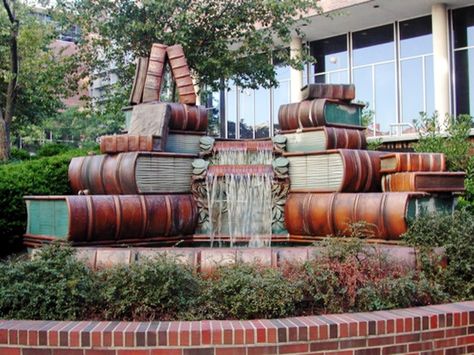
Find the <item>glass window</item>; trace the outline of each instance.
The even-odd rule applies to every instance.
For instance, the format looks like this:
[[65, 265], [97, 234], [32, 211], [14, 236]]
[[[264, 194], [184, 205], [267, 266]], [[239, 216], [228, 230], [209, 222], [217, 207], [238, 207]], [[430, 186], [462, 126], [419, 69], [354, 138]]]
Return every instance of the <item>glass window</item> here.
[[452, 15], [453, 20], [454, 54], [455, 80], [455, 98], [456, 114], [469, 114], [474, 117], [474, 6], [453, 10]]
[[375, 135], [387, 135], [390, 131], [390, 124], [397, 122], [396, 111], [396, 86], [394, 42], [393, 25], [386, 25], [353, 33], [353, 81], [356, 87], [356, 95], [357, 100], [368, 104], [368, 108], [374, 112], [374, 120], [372, 128]]
[[280, 106], [284, 104], [290, 103], [290, 66], [282, 66], [276, 68], [277, 75], [277, 79], [279, 82], [279, 86], [273, 89], [273, 101], [272, 114], [274, 122], [274, 130], [279, 130], [278, 117], [278, 111]]
[[265, 89], [261, 88], [254, 91], [255, 101], [255, 138], [262, 138], [270, 136], [270, 89]]
[[239, 111], [240, 115], [239, 119], [240, 127], [239, 125], [241, 139], [252, 139], [254, 136], [253, 132], [254, 124], [255, 101], [254, 94], [254, 90], [250, 89], [244, 89], [240, 90], [239, 97]]
[[456, 114], [468, 114], [474, 117], [474, 47], [461, 50], [455, 52], [455, 65], [456, 73], [455, 71], [456, 89]]
[[314, 66], [316, 74], [335, 70], [346, 69], [348, 66], [347, 35], [344, 35], [334, 37], [312, 42], [310, 45], [310, 53], [316, 60]]
[[210, 109], [209, 118], [208, 130], [208, 134], [212, 136], [220, 136], [220, 118], [221, 112], [220, 107], [221, 99], [220, 97], [222, 92], [218, 91], [213, 91], [209, 96], [208, 94], [208, 99], [205, 105]]
[[430, 54], [433, 52], [432, 41], [432, 29], [431, 16], [427, 16], [405, 21], [399, 22], [400, 40], [400, 54], [401, 58], [416, 56], [426, 54]]
[[452, 14], [453, 20], [453, 24], [454, 48], [462, 48], [474, 46], [474, 5], [469, 7], [453, 10]]
[[433, 50], [432, 41], [432, 31], [431, 16], [427, 16], [400, 22], [399, 24], [400, 38], [400, 58], [401, 112], [401, 122], [410, 123], [419, 118], [421, 112], [426, 112], [431, 115], [434, 110], [434, 96], [433, 65], [432, 54]]
[[366, 65], [378, 62], [393, 60], [395, 51], [394, 44], [394, 36], [393, 25], [391, 24], [352, 33], [353, 35], [353, 66], [359, 66]]
[[227, 132], [227, 138], [236, 138], [236, 129], [237, 107], [237, 92], [236, 87], [234, 83], [230, 83], [230, 88], [227, 92], [226, 99], [226, 110]]

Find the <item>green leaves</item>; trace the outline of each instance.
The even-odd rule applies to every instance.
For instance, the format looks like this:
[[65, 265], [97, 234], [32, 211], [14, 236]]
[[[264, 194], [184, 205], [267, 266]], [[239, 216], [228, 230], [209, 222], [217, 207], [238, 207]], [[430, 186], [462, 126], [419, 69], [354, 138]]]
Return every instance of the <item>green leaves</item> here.
[[[139, 2], [128, 0], [109, 1], [105, 0], [78, 0], [72, 5], [68, 2], [60, 3], [58, 15], [80, 25], [85, 35], [80, 47], [87, 53], [101, 53], [101, 56], [89, 56], [88, 65], [90, 69], [105, 68], [112, 61], [119, 66], [119, 76], [125, 58], [149, 55], [152, 43], [157, 42], [170, 45], [178, 43], [183, 45], [189, 65], [202, 86], [207, 85], [215, 88], [220, 78], [231, 79], [244, 88], [260, 86], [268, 87], [276, 84], [274, 69], [270, 59], [274, 51], [288, 46], [292, 35], [296, 34], [295, 30], [303, 23], [298, 14], [317, 7], [315, 1], [303, 0], [268, 0], [264, 1], [244, 0], [235, 1], [217, 0], [205, 0], [201, 1], [179, 0], [162, 1], [152, 0]], [[301, 58], [291, 62], [288, 55], [283, 62], [299, 67], [303, 61], [311, 59], [307, 54]], [[130, 74], [127, 70], [122, 78], [125, 82], [130, 83]], [[130, 61], [126, 61], [125, 67], [130, 66]]]

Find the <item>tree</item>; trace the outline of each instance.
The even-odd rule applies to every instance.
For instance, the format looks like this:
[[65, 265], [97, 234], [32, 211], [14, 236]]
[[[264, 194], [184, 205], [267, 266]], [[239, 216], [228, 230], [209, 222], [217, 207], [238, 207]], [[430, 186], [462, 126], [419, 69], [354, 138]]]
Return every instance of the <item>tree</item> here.
[[277, 85], [274, 67], [271, 63], [272, 56], [277, 56], [280, 63], [288, 63], [295, 67], [302, 67], [303, 61], [311, 58], [307, 55], [291, 60], [288, 50], [279, 50], [287, 47], [292, 35], [301, 35], [299, 27], [304, 21], [301, 14], [305, 13], [310, 9], [317, 9], [316, 1], [304, 0], [166, 0], [137, 1], [133, 0], [78, 0], [74, 2], [64, 1], [60, 3], [60, 17], [67, 22], [78, 23], [83, 31], [82, 58], [89, 68], [99, 72], [101, 66], [108, 67], [112, 62], [119, 68], [118, 73], [122, 75], [121, 79], [130, 84], [132, 73], [130, 69], [132, 58], [139, 56], [148, 56], [152, 43], [158, 42], [170, 45], [178, 43], [184, 47], [188, 63], [200, 86], [208, 85], [215, 90], [221, 83], [220, 79], [231, 79], [241, 87], [245, 88], [268, 87]]
[[61, 50], [54, 50], [50, 45], [57, 35], [54, 25], [43, 22], [33, 14], [32, 8], [12, 0], [2, 0], [4, 5], [0, 9], [0, 161], [8, 159], [10, 147], [10, 136], [15, 134], [20, 127], [27, 124], [38, 124], [44, 119], [56, 114], [63, 106], [61, 100], [74, 92], [76, 88], [76, 63], [73, 57], [64, 56]]
[[18, 52], [18, 38], [19, 22], [15, 14], [14, 7], [9, 2], [9, 0], [3, 0], [4, 8], [7, 14], [9, 24], [6, 28], [10, 29], [9, 30], [8, 38], [10, 59], [9, 72], [5, 73], [8, 84], [5, 99], [5, 106], [4, 111], [0, 110], [0, 161], [9, 159], [10, 133], [10, 128], [16, 103], [17, 95], [17, 86], [19, 65]]

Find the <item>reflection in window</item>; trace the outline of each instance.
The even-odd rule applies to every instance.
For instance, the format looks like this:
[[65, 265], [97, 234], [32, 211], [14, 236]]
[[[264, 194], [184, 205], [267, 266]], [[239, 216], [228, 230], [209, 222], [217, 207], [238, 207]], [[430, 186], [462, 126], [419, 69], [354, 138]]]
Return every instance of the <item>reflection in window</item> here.
[[312, 42], [310, 46], [310, 54], [317, 60], [313, 67], [316, 83], [349, 83], [348, 68], [348, 60], [347, 39], [347, 35], [343, 35]]
[[254, 91], [255, 103], [255, 138], [264, 138], [270, 136], [270, 89], [265, 89], [261, 88]]
[[234, 83], [230, 83], [229, 88], [226, 94], [226, 111], [227, 133], [227, 138], [236, 138], [236, 129], [237, 107], [237, 92], [236, 87]]
[[427, 16], [406, 21], [400, 22], [399, 26], [400, 32], [400, 40], [401, 100], [401, 122], [411, 123], [419, 117], [420, 112], [426, 112], [431, 115], [434, 110], [434, 81], [433, 62], [432, 31], [431, 16]]
[[212, 136], [216, 136], [220, 135], [220, 113], [221, 115], [220, 106], [220, 91], [213, 91], [209, 96], [208, 94], [208, 99], [206, 105], [209, 109], [209, 115], [208, 134]]
[[279, 86], [273, 89], [273, 110], [272, 114], [274, 123], [274, 131], [279, 130], [278, 117], [278, 111], [280, 106], [284, 104], [290, 103], [290, 66], [282, 66], [277, 68], [277, 79], [279, 82]]
[[455, 82], [456, 114], [469, 114], [474, 117], [474, 6], [469, 7], [453, 10], [452, 15], [453, 22], [454, 50]]
[[387, 135], [390, 131], [390, 124], [396, 123], [396, 87], [395, 64], [395, 53], [393, 25], [386, 25], [353, 33], [353, 80], [356, 87], [357, 100], [369, 103], [369, 107], [374, 113], [374, 120], [372, 129], [376, 135]]
[[393, 60], [395, 54], [393, 25], [391, 24], [353, 33], [353, 65], [356, 66], [369, 65], [373, 63], [385, 61]]
[[254, 91], [250, 89], [244, 89], [239, 91], [239, 115], [240, 113], [239, 121], [240, 139], [253, 139], [254, 115], [254, 103], [255, 105], [254, 96]]

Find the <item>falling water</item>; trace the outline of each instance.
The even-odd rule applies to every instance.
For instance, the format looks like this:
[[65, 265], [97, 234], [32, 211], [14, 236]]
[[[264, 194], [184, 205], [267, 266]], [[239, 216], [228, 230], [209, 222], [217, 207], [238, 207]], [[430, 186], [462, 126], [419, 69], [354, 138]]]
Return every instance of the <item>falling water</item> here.
[[273, 150], [266, 147], [259, 147], [255, 150], [250, 150], [245, 147], [230, 147], [226, 149], [222, 148], [216, 151], [214, 155], [214, 164], [219, 165], [246, 165], [250, 164], [255, 165], [259, 164], [266, 165], [271, 164], [272, 160], [272, 156]]
[[221, 243], [219, 236], [228, 234], [231, 246], [240, 240], [248, 240], [251, 247], [259, 247], [270, 246], [272, 229], [272, 198], [271, 191], [273, 176], [271, 169], [248, 170], [247, 172], [233, 172], [214, 174], [211, 169], [207, 174], [206, 182], [208, 194], [209, 220], [211, 244], [215, 241]]

